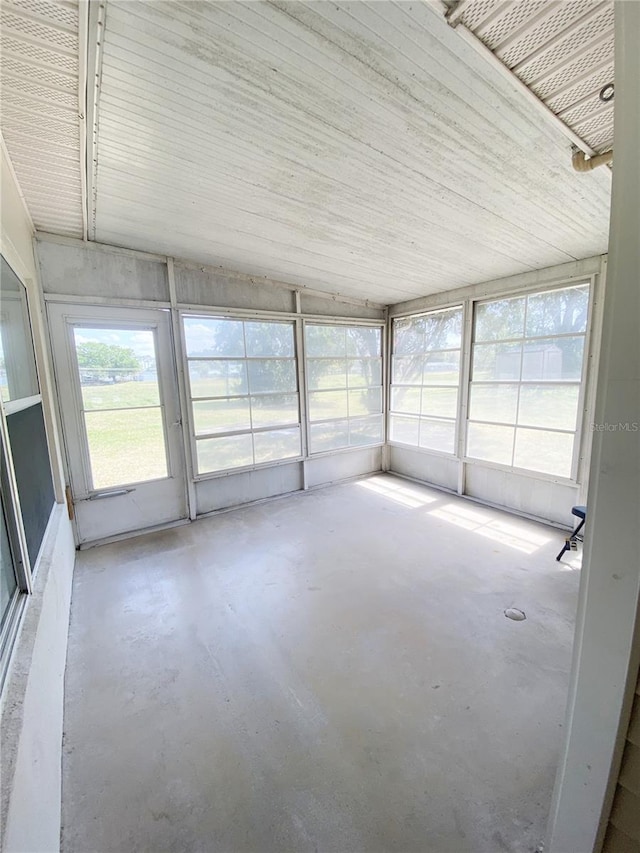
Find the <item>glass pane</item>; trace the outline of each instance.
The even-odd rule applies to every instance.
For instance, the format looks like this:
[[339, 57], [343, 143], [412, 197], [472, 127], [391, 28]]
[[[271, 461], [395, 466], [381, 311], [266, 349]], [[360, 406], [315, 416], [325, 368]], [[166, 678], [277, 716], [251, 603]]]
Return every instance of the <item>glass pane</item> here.
[[270, 360], [251, 360], [247, 362], [249, 378], [249, 386], [252, 394], [278, 392], [297, 391], [297, 381], [295, 361], [291, 359], [272, 359]]
[[200, 435], [218, 432], [229, 432], [238, 430], [251, 429], [249, 402], [248, 398], [227, 398], [218, 400], [205, 400], [193, 402], [194, 426], [196, 435]]
[[422, 393], [422, 398], [421, 413], [424, 415], [449, 418], [456, 418], [457, 414], [457, 410], [458, 388], [436, 387], [424, 387]]
[[374, 388], [372, 389], [362, 389], [352, 390], [348, 392], [348, 402], [349, 408], [348, 412], [350, 417], [381, 413], [382, 409], [382, 388]]
[[523, 366], [522, 376], [523, 380], [572, 380], [581, 381], [584, 343], [584, 336], [560, 338], [543, 338], [533, 341], [524, 343]]
[[255, 433], [253, 437], [254, 441], [255, 460], [256, 464], [282, 459], [301, 456], [300, 428], [295, 428]]
[[583, 285], [528, 296], [526, 328], [526, 336], [547, 336], [585, 332], [587, 327], [589, 294], [589, 285]]
[[156, 366], [155, 337], [153, 330], [114, 329], [82, 327], [76, 326], [73, 330], [84, 410], [95, 410], [155, 406], [160, 405], [160, 393]]
[[514, 427], [469, 423], [468, 426], [466, 455], [469, 457], [508, 465], [512, 465], [512, 460], [514, 433]]
[[84, 412], [94, 490], [162, 478], [168, 476], [161, 408], [151, 408], [138, 410], [102, 411]]
[[347, 355], [350, 357], [379, 357], [381, 354], [381, 332], [380, 328], [355, 327], [348, 327], [346, 331], [347, 349]]
[[348, 404], [347, 391], [338, 390], [332, 391], [309, 392], [309, 420], [314, 421], [326, 419], [348, 417]]
[[418, 387], [391, 387], [391, 411], [412, 414], [419, 414], [421, 409], [421, 389]]
[[372, 386], [381, 385], [382, 364], [381, 359], [350, 359], [348, 362], [348, 383], [350, 388], [365, 386]]
[[245, 467], [253, 465], [253, 451], [251, 434], [204, 439], [196, 441], [198, 472], [202, 474], [239, 467]]
[[209, 360], [205, 361], [189, 361], [189, 372], [192, 397], [222, 397], [236, 395], [244, 395], [248, 393], [246, 362], [242, 361], [220, 361]]
[[458, 308], [427, 315], [424, 319], [425, 325], [425, 351], [457, 348], [461, 347], [462, 321], [462, 308]]
[[8, 608], [17, 587], [13, 561], [3, 508], [0, 506], [0, 631], [3, 626]]
[[437, 352], [426, 354], [424, 361], [424, 369], [423, 380], [424, 384], [450, 384], [457, 385], [459, 381], [459, 366], [460, 356], [459, 352]]
[[0, 391], [5, 401], [15, 400], [39, 394], [39, 391], [26, 297], [26, 291], [9, 265], [1, 257], [0, 280]]
[[491, 341], [522, 337], [524, 332], [525, 297], [520, 297], [484, 303], [476, 306], [475, 317], [475, 341]]
[[390, 415], [390, 439], [393, 441], [417, 446], [419, 435], [419, 420], [416, 418], [403, 417], [395, 415]]
[[476, 420], [515, 424], [516, 420], [518, 397], [518, 385], [501, 384], [497, 385], [480, 385], [472, 384], [470, 390], [469, 415], [471, 419]]
[[474, 381], [486, 380], [491, 381], [518, 381], [520, 377], [520, 369], [522, 348], [521, 344], [480, 344], [473, 347], [473, 358], [472, 377]]
[[336, 388], [347, 388], [347, 361], [343, 359], [309, 359], [307, 362], [307, 374], [308, 386], [310, 390]]
[[270, 426], [299, 423], [299, 415], [298, 394], [288, 395], [267, 395], [251, 398], [251, 410], [253, 427], [258, 428]]
[[315, 453], [339, 449], [348, 446], [349, 442], [349, 422], [345, 420], [321, 424], [312, 424], [310, 427], [310, 452]]
[[419, 446], [425, 448], [449, 453], [453, 453], [455, 448], [455, 422], [421, 418], [420, 423]]
[[234, 358], [241, 358], [245, 356], [243, 326], [242, 321], [202, 317], [188, 317], [183, 318], [187, 356], [195, 357], [202, 356]]
[[516, 435], [514, 466], [540, 472], [570, 478], [571, 470], [574, 436], [570, 434], [517, 428]]
[[342, 357], [346, 356], [346, 328], [342, 326], [318, 325], [313, 325], [307, 324], [305, 327], [305, 336], [306, 352], [308, 357], [326, 357], [328, 358], [333, 356]]
[[576, 430], [580, 387], [576, 385], [522, 385], [520, 392], [520, 398], [518, 420], [518, 425], [540, 426], [542, 428]]
[[404, 319], [394, 320], [393, 327], [393, 352], [397, 355], [401, 355], [420, 354], [424, 352], [424, 322], [423, 318], [417, 318], [415, 319]]
[[398, 357], [394, 356], [393, 361], [393, 384], [422, 385], [424, 357], [420, 356]]
[[359, 419], [350, 421], [349, 438], [349, 444], [352, 446], [362, 446], [381, 443], [383, 439], [383, 424], [381, 416], [363, 419]]
[[294, 337], [293, 324], [288, 324], [268, 322], [245, 322], [246, 353], [248, 357], [270, 357], [293, 358], [294, 354]]

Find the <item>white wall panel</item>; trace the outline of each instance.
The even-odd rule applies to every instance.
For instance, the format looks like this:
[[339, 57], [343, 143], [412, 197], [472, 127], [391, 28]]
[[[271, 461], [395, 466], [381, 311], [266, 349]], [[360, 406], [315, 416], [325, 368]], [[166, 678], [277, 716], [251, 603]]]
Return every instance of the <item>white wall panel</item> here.
[[457, 491], [458, 481], [458, 471], [459, 465], [458, 460], [426, 452], [392, 445], [389, 449], [390, 457], [390, 470], [399, 474], [445, 488], [453, 491]]
[[290, 464], [286, 464], [199, 481], [196, 486], [197, 516], [212, 511], [239, 505], [300, 490], [303, 486], [301, 463], [295, 462]]
[[306, 462], [306, 477], [308, 487], [318, 486], [375, 472], [382, 469], [382, 448], [374, 447], [342, 452], [312, 459]]
[[197, 268], [176, 263], [174, 266], [177, 298], [178, 302], [193, 305], [211, 306], [270, 311], [291, 312], [295, 310], [295, 298], [292, 290], [277, 287], [258, 281], [251, 281], [245, 276], [235, 276], [231, 273]]

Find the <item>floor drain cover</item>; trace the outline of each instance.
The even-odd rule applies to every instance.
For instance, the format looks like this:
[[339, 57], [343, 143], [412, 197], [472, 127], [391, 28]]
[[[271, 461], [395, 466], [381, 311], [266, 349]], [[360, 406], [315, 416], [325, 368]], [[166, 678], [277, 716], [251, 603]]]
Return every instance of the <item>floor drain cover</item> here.
[[524, 612], [516, 608], [509, 608], [504, 611], [504, 614], [506, 617], [515, 621], [522, 621], [526, 619], [526, 616]]

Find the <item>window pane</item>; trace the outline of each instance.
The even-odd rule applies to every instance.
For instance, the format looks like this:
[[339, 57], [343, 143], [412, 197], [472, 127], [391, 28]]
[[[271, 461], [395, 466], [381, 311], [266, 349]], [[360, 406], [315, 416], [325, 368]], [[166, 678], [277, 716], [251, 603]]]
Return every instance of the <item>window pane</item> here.
[[381, 359], [350, 359], [347, 364], [348, 370], [348, 383], [351, 388], [363, 386], [372, 386], [381, 385], [381, 378], [382, 364]]
[[39, 389], [27, 306], [26, 291], [9, 265], [1, 257], [0, 280], [0, 390], [4, 401], [15, 400], [39, 394]]
[[294, 354], [294, 339], [293, 324], [288, 324], [269, 322], [245, 322], [245, 333], [247, 357], [270, 357], [293, 358]]
[[453, 453], [455, 449], [455, 422], [421, 418], [420, 423], [419, 446], [425, 448], [449, 453]]
[[390, 440], [398, 442], [413, 445], [418, 445], [419, 433], [419, 420], [416, 418], [403, 417], [395, 415], [390, 415]]
[[307, 374], [308, 386], [310, 390], [336, 388], [347, 388], [347, 374], [348, 368], [346, 359], [309, 359], [307, 362]]
[[423, 317], [415, 319], [406, 319], [394, 320], [393, 327], [393, 350], [395, 354], [400, 355], [420, 354], [424, 352], [424, 336], [425, 330]]
[[251, 428], [249, 402], [247, 398], [224, 398], [226, 399], [197, 401], [193, 402], [194, 427], [196, 435], [219, 432], [227, 432]]
[[475, 319], [475, 341], [499, 340], [522, 337], [524, 332], [525, 297], [521, 297], [484, 303], [476, 306]]
[[523, 385], [520, 392], [518, 424], [523, 425], [572, 430], [576, 430], [579, 396], [580, 389], [578, 385]]
[[199, 473], [206, 473], [238, 467], [244, 467], [253, 465], [253, 457], [252, 438], [251, 434], [203, 439], [196, 442], [198, 466]]
[[522, 380], [572, 380], [581, 381], [584, 341], [584, 336], [562, 338], [543, 338], [524, 343], [523, 366]]
[[419, 414], [421, 410], [421, 388], [417, 387], [391, 387], [391, 410], [395, 412], [414, 414]]
[[421, 385], [423, 377], [424, 356], [397, 357], [393, 357], [393, 384]]
[[242, 361], [220, 361], [209, 360], [205, 361], [189, 361], [189, 371], [192, 397], [221, 397], [235, 395], [243, 395], [248, 393], [248, 388], [246, 368], [246, 363]]
[[379, 416], [370, 418], [351, 420], [349, 431], [349, 444], [352, 446], [362, 446], [381, 443], [383, 439], [383, 430], [382, 417]]
[[309, 419], [312, 421], [334, 418], [348, 417], [348, 404], [347, 391], [336, 390], [338, 391], [331, 391], [309, 392]]
[[516, 424], [518, 394], [518, 385], [501, 384], [497, 385], [480, 385], [472, 384], [470, 390], [469, 416], [472, 420], [476, 420]]
[[381, 353], [381, 332], [380, 328], [355, 327], [348, 327], [346, 331], [347, 349], [347, 355], [350, 357], [380, 357]]
[[348, 412], [350, 417], [379, 413], [382, 411], [382, 388], [373, 388], [371, 389], [364, 389], [350, 390], [348, 393]]
[[149, 409], [85, 412], [85, 419], [94, 489], [100, 489], [161, 478], [168, 476], [162, 414], [160, 408]]
[[422, 393], [422, 400], [421, 411], [423, 415], [439, 417], [451, 418], [455, 419], [457, 414], [457, 406], [458, 388], [434, 387], [424, 387]]
[[588, 315], [589, 285], [582, 285], [528, 296], [526, 330], [526, 336], [548, 336], [560, 334], [582, 333], [586, 331]]
[[480, 344], [473, 347], [473, 360], [472, 377], [475, 382], [485, 380], [492, 381], [518, 381], [520, 377], [520, 371], [522, 348], [521, 344]]
[[245, 356], [243, 326], [242, 321], [202, 317], [185, 317], [183, 319], [185, 335], [185, 342], [187, 357], [203, 356], [235, 358], [241, 358]]
[[458, 308], [427, 315], [424, 319], [425, 329], [425, 351], [460, 348], [461, 344], [462, 324], [462, 308]]
[[297, 380], [295, 363], [293, 359], [272, 359], [268, 360], [248, 360], [249, 387], [252, 394], [293, 391], [297, 391]]
[[459, 352], [450, 351], [448, 352], [435, 352], [427, 354], [424, 359], [424, 369], [423, 380], [424, 384], [452, 384], [457, 386], [459, 381], [459, 361], [460, 357]]
[[514, 427], [469, 423], [467, 438], [467, 456], [473, 458], [509, 465], [512, 465], [512, 460], [514, 433]]
[[345, 357], [346, 353], [346, 328], [341, 326], [319, 325], [313, 325], [307, 324], [305, 327], [305, 336], [306, 352], [309, 357], [329, 357], [334, 356], [341, 357]]
[[279, 395], [265, 395], [251, 398], [251, 411], [253, 427], [257, 428], [282, 424], [291, 424], [299, 422], [298, 394]]
[[153, 330], [114, 329], [81, 327], [73, 329], [84, 410], [97, 410], [135, 407], [156, 406], [160, 404], [159, 386], [156, 366], [155, 339]]
[[310, 428], [310, 452], [316, 453], [338, 449], [349, 446], [349, 422], [345, 420], [322, 424], [312, 424]]
[[514, 466], [564, 477], [570, 478], [574, 436], [570, 434], [537, 430], [523, 429], [518, 428], [516, 432]]
[[301, 452], [300, 429], [296, 428], [255, 433], [253, 437], [254, 441], [255, 463], [258, 464], [276, 460], [300, 456]]

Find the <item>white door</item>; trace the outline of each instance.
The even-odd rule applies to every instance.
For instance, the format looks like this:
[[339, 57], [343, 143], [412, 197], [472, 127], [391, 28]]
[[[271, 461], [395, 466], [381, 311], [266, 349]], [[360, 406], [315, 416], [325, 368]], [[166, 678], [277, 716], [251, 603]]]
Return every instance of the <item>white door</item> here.
[[47, 306], [67, 459], [79, 541], [85, 543], [182, 519], [187, 515], [185, 469], [178, 394], [169, 312], [164, 310], [94, 307], [53, 303]]

